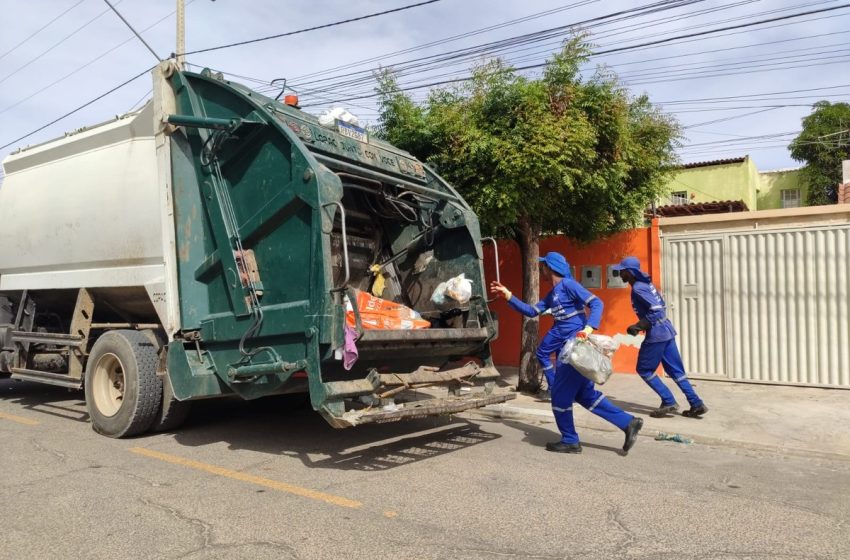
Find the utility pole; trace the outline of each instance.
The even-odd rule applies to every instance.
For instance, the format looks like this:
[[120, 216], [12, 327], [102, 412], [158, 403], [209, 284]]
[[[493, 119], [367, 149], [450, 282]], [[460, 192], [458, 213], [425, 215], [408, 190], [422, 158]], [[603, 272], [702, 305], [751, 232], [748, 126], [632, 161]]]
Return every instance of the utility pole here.
[[177, 55], [176, 60], [179, 70], [185, 70], [185, 0], [176, 0], [177, 4], [176, 11], [176, 51]]

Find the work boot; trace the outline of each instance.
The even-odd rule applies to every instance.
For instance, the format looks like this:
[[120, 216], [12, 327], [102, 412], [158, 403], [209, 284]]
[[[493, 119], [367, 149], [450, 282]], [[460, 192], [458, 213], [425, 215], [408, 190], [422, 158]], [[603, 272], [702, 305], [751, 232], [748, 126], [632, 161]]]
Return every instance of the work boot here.
[[681, 415], [692, 418], [700, 418], [704, 414], [708, 412], [708, 408], [705, 404], [701, 404], [696, 406], [693, 406], [688, 410], [683, 411]]
[[624, 430], [625, 434], [625, 440], [623, 446], [623, 450], [626, 455], [636, 442], [638, 434], [643, 424], [643, 419], [635, 417], [630, 422], [626, 429]]
[[560, 441], [556, 442], [550, 442], [546, 444], [546, 450], [552, 452], [563, 453], [578, 454], [582, 452], [582, 448], [579, 443], [573, 444], [567, 444]]
[[539, 400], [545, 402], [551, 402], [551, 393], [549, 389], [542, 389], [537, 393], [536, 398]]
[[679, 406], [675, 403], [671, 405], [662, 405], [657, 408], [649, 413], [650, 416], [654, 418], [661, 418], [665, 417], [678, 410]]

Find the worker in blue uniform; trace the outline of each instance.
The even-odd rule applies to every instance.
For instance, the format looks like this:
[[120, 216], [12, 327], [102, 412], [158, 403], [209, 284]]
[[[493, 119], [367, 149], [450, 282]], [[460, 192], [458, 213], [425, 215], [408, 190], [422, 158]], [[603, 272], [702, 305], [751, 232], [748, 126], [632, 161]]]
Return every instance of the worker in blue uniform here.
[[[599, 326], [603, 308], [602, 302], [572, 278], [567, 260], [560, 253], [550, 252], [541, 260], [541, 275], [543, 279], [552, 283], [553, 288], [541, 301], [532, 306], [513, 296], [507, 288], [498, 282], [491, 282], [491, 292], [502, 296], [513, 309], [529, 317], [535, 317], [549, 309], [555, 321], [554, 325], [544, 338], [537, 351], [537, 358], [547, 374], [551, 392], [553, 413], [562, 436], [559, 441], [547, 443], [546, 449], [553, 452], [570, 453], [580, 453], [582, 449], [573, 419], [573, 404], [577, 402], [590, 411], [615, 425], [625, 432], [624, 453], [634, 445], [643, 421], [625, 412], [614, 405], [571, 365], [558, 362], [556, 366], [552, 364], [551, 353], [557, 353], [566, 341], [574, 337], [586, 337]], [[585, 306], [591, 310], [589, 320], [585, 313]]]
[[657, 375], [656, 371], [659, 365], [663, 365], [664, 371], [677, 385], [687, 398], [691, 408], [682, 412], [685, 417], [699, 418], [707, 412], [708, 408], [697, 394], [687, 377], [680, 353], [675, 340], [677, 333], [666, 314], [666, 303], [651, 281], [650, 277], [642, 271], [639, 259], [631, 256], [623, 259], [620, 264], [614, 266], [622, 279], [631, 285], [631, 299], [633, 308], [639, 321], [627, 328], [628, 335], [636, 335], [643, 330], [646, 334], [640, 348], [637, 361], [637, 371], [640, 376], [661, 398], [661, 405], [649, 414], [653, 417], [660, 418], [678, 410], [678, 405], [672, 393]]

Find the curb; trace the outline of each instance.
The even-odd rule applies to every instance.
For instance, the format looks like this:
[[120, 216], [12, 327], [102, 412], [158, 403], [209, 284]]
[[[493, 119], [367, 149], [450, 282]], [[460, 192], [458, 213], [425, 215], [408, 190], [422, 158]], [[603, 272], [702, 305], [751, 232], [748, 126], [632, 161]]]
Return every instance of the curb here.
[[[782, 454], [810, 458], [816, 458], [836, 460], [850, 462], [850, 454], [834, 453], [793, 447], [765, 444], [747, 441], [712, 437], [695, 434], [676, 432], [682, 436], [693, 440], [697, 444], [735, 448]], [[513, 405], [497, 404], [468, 411], [474, 414], [495, 419], [517, 419], [530, 418], [547, 423], [555, 424], [551, 411], [532, 408], [526, 408]], [[601, 427], [576, 420], [576, 428], [587, 429], [602, 432], [615, 433], [621, 431], [614, 428]], [[643, 429], [639, 436], [653, 439], [660, 431], [652, 429]]]

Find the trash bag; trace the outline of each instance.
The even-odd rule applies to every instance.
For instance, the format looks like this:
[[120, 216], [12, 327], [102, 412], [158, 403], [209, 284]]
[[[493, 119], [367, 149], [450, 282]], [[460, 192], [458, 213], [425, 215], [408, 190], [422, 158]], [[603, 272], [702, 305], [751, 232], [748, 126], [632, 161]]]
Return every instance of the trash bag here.
[[441, 282], [436, 288], [433, 293], [430, 299], [434, 304], [439, 305], [444, 305], [446, 298], [446, 292], [447, 282]]
[[463, 273], [447, 281], [445, 292], [449, 297], [462, 304], [468, 303], [472, 295], [472, 284], [471, 280], [466, 279], [464, 273]]
[[572, 365], [580, 374], [597, 384], [604, 384], [610, 377], [613, 371], [611, 357], [619, 346], [618, 342], [609, 337], [602, 335], [591, 335], [586, 339], [571, 338], [564, 345], [559, 355], [559, 359], [561, 363]]
[[323, 111], [318, 118], [319, 124], [325, 127], [333, 128], [337, 120], [356, 126], [360, 126], [359, 119], [344, 108], [340, 107], [335, 107], [331, 109]]
[[611, 358], [621, 344], [618, 340], [606, 335], [591, 334], [588, 338], [591, 343], [601, 352], [608, 357]]
[[437, 305], [442, 305], [447, 302], [447, 297], [461, 304], [468, 303], [472, 295], [472, 281], [465, 278], [465, 272], [446, 281], [440, 283], [434, 291], [431, 297], [431, 301]]
[[[431, 326], [429, 321], [423, 319], [419, 313], [409, 307], [373, 296], [367, 292], [355, 290], [358, 309], [363, 330], [402, 330], [423, 329]], [[356, 317], [350, 300], [346, 297], [346, 324], [351, 327], [356, 327]]]

